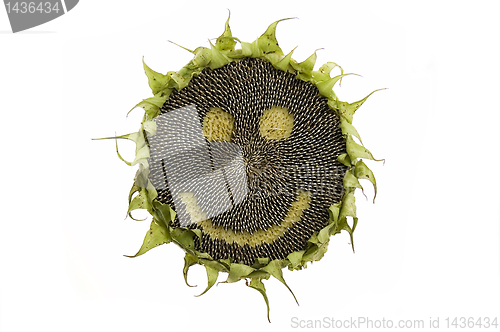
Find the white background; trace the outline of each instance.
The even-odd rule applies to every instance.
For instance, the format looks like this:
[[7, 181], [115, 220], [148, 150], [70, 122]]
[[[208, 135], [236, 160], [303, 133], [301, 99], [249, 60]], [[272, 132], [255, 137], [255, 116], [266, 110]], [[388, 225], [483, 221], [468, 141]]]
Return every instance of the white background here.
[[[424, 320], [426, 328], [430, 318], [440, 318], [440, 328], [445, 327], [446, 317], [500, 317], [500, 250], [499, 115], [498, 97], [500, 69], [498, 2], [290, 1], [279, 5], [270, 1], [199, 1], [86, 1], [55, 21], [12, 35], [5, 11], [0, 9], [0, 98], [2, 138], [1, 167], [3, 193], [0, 229], [0, 331], [169, 331], [293, 329], [292, 320], [341, 319], [363, 316], [375, 320]], [[208, 39], [220, 36], [230, 8], [232, 34], [245, 41], [253, 41], [277, 18], [299, 17], [279, 24], [276, 35], [285, 54], [298, 45], [293, 57], [300, 62], [319, 47], [317, 66], [331, 60], [364, 77], [349, 76], [336, 91], [341, 100], [354, 102], [377, 88], [389, 88], [373, 95], [357, 112], [354, 123], [368, 148], [386, 163], [369, 163], [380, 185], [376, 204], [370, 203], [373, 192], [366, 183], [369, 200], [357, 194], [359, 222], [355, 235], [356, 253], [352, 253], [346, 232], [332, 238], [326, 257], [300, 272], [284, 271], [285, 278], [300, 302], [298, 307], [286, 288], [273, 279], [266, 282], [271, 308], [271, 325], [267, 322], [262, 295], [240, 283], [218, 285], [200, 298], [193, 297], [203, 290], [207, 281], [203, 267], [193, 267], [188, 278], [198, 288], [187, 288], [182, 278], [183, 252], [173, 244], [161, 246], [134, 260], [123, 256], [138, 251], [150, 222], [124, 219], [135, 170], [118, 160], [113, 141], [94, 141], [90, 139], [137, 131], [142, 115], [140, 108], [125, 116], [132, 106], [151, 95], [141, 64], [142, 56], [151, 68], [164, 73], [179, 69], [192, 58], [188, 52], [166, 41], [171, 40], [192, 49], [208, 45]], [[125, 158], [133, 157], [133, 143], [119, 142]]]

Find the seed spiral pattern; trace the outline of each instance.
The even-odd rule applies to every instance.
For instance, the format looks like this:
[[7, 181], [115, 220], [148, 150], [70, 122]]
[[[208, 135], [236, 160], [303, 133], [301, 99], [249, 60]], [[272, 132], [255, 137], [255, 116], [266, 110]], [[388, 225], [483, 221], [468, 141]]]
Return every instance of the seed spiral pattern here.
[[[200, 124], [211, 109], [218, 108], [234, 117], [234, 131], [231, 142], [237, 145], [243, 157], [247, 193], [244, 198], [238, 199], [230, 194], [231, 208], [210, 218], [212, 226], [230, 230], [235, 234], [258, 233], [281, 225], [301, 192], [310, 192], [310, 200], [307, 208], [301, 211], [300, 220], [294, 223], [278, 238], [255, 245], [215, 238], [203, 231], [202, 223], [193, 223], [187, 227], [202, 229], [202, 240], [195, 238], [195, 250], [208, 253], [213, 259], [231, 258], [233, 262], [252, 265], [256, 258], [284, 259], [290, 253], [304, 249], [309, 238], [328, 224], [329, 217], [328, 208], [334, 203], [340, 202], [343, 192], [343, 180], [347, 167], [337, 161], [337, 157], [346, 151], [346, 142], [341, 132], [339, 116], [327, 106], [327, 99], [319, 95], [317, 88], [313, 84], [299, 80], [293, 74], [275, 69], [266, 59], [246, 58], [213, 70], [206, 68], [184, 88], [173, 93], [161, 108], [162, 114], [183, 108], [195, 110]], [[181, 206], [175, 206], [165, 173], [165, 155], [174, 158], [183, 148], [165, 141], [168, 129], [158, 116], [156, 134], [148, 137], [150, 149], [150, 180], [158, 192], [158, 199], [161, 203], [168, 204], [179, 213]], [[193, 187], [206, 202], [204, 211], [210, 215], [210, 208], [227, 202], [218, 202], [216, 193], [228, 192], [228, 188], [220, 183], [197, 182], [200, 155], [208, 153], [213, 160], [217, 153], [223, 155], [219, 142], [206, 142], [207, 149], [191, 149], [188, 159], [184, 158], [179, 167], [184, 167]], [[273, 107], [286, 108], [293, 116], [293, 130], [287, 139], [269, 140], [261, 136], [259, 125], [263, 113]], [[179, 123], [187, 132], [195, 129], [192, 125]], [[227, 167], [224, 177], [231, 178], [231, 167]], [[180, 227], [179, 217], [172, 222], [172, 227]], [[212, 170], [216, 172], [217, 168], [212, 162]]]

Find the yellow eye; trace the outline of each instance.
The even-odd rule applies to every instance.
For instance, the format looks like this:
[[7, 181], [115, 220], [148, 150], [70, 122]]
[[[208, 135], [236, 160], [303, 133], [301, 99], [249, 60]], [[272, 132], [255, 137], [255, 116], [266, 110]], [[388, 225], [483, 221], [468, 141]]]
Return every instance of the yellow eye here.
[[290, 113], [287, 108], [273, 106], [272, 108], [264, 111], [262, 116], [260, 119], [260, 135], [268, 140], [279, 140], [289, 138], [292, 132], [294, 123], [294, 115]]
[[202, 128], [203, 126], [203, 135], [210, 141], [221, 141], [230, 142], [233, 135], [235, 118], [230, 114], [224, 111], [219, 108], [212, 107], [203, 119]]

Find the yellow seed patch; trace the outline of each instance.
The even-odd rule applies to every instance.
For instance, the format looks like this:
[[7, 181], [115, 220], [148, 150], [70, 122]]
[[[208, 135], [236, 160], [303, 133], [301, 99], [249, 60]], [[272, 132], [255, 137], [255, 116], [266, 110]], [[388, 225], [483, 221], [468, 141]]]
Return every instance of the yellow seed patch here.
[[210, 141], [221, 141], [230, 142], [233, 135], [235, 118], [230, 114], [218, 108], [211, 107], [209, 111], [204, 118], [202, 123], [203, 131], [204, 136]]
[[207, 219], [207, 214], [202, 211], [200, 206], [197, 203], [197, 199], [195, 195], [193, 193], [189, 192], [183, 192], [178, 194], [178, 196], [185, 205], [186, 207], [186, 212], [190, 215], [191, 221], [191, 222], [196, 223], [200, 222]]
[[265, 243], [270, 244], [279, 238], [295, 223], [299, 221], [305, 209], [309, 208], [310, 198], [310, 192], [299, 192], [296, 201], [293, 202], [288, 212], [281, 225], [275, 225], [265, 230], [259, 230], [253, 233], [245, 232], [240, 232], [236, 233], [230, 229], [227, 230], [220, 226], [213, 225], [210, 219], [204, 220], [199, 223], [203, 228], [203, 232], [209, 235], [213, 239], [223, 240], [231, 245], [234, 241], [240, 246], [247, 244], [251, 247]]
[[264, 111], [260, 119], [260, 135], [268, 140], [279, 140], [288, 138], [291, 134], [293, 129], [294, 119], [294, 115], [290, 113], [287, 108], [283, 108], [274, 106], [270, 109]]

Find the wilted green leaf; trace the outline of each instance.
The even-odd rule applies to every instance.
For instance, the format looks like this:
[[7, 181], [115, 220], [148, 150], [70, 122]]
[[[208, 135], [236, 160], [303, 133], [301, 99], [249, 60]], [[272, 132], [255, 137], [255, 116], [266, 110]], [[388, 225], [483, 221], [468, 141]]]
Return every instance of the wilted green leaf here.
[[376, 180], [374, 174], [362, 160], [359, 160], [356, 164], [354, 170], [354, 172], [355, 176], [359, 179], [366, 179], [370, 181], [373, 184], [374, 188], [374, 196], [373, 200], [374, 202], [377, 194], [377, 189]]
[[358, 188], [362, 189], [362, 187], [359, 182], [357, 178], [349, 171], [348, 170], [345, 174], [343, 181], [343, 184], [344, 188]]
[[177, 242], [183, 247], [187, 249], [194, 249], [194, 242], [193, 238], [194, 232], [193, 234], [190, 230], [179, 228], [174, 228], [171, 233], [172, 238]]
[[167, 75], [164, 75], [153, 70], [146, 65], [143, 58], [143, 66], [146, 74], [148, 78], [148, 83], [153, 93], [153, 95], [155, 95], [162, 90], [166, 89], [168, 84], [169, 78]]
[[259, 48], [263, 54], [265, 54], [273, 52], [278, 54], [283, 55], [282, 49], [278, 46], [278, 42], [275, 35], [276, 27], [279, 22], [290, 19], [291, 18], [286, 18], [274, 22], [267, 28], [266, 32], [259, 37], [256, 41]]
[[204, 294], [216, 283], [218, 276], [219, 271], [207, 265], [205, 265], [205, 267], [207, 275], [208, 283], [207, 288], [200, 294], [196, 296], [200, 296]]
[[198, 258], [188, 253], [186, 253], [184, 259], [184, 264], [183, 273], [185, 282], [187, 286], [192, 287], [196, 287], [189, 284], [187, 278], [188, 272], [190, 267], [196, 264], [199, 264], [199, 262]]
[[362, 144], [363, 144], [359, 134], [353, 125], [348, 122], [344, 117], [340, 117], [340, 127], [344, 135], [353, 135], [353, 136], [358, 138]]
[[298, 305], [298, 302], [293, 292], [290, 288], [286, 283], [283, 277], [282, 270], [281, 260], [280, 259], [276, 259], [276, 260], [271, 261], [268, 265], [262, 268], [262, 270], [266, 271], [277, 279], [284, 284], [293, 296]]
[[133, 256], [125, 256], [128, 257], [136, 257], [141, 255], [145, 253], [151, 249], [163, 244], [171, 242], [171, 238], [165, 226], [153, 220], [151, 224], [150, 229], [147, 233], [144, 239], [143, 244], [137, 253]]
[[316, 51], [314, 53], [301, 63], [298, 63], [294, 61], [290, 61], [290, 63], [294, 69], [299, 72], [298, 73], [297, 78], [302, 79], [307, 81], [312, 78], [312, 71], [314, 67], [317, 58]]
[[176, 213], [168, 204], [163, 204], [156, 200], [153, 201], [154, 215], [155, 217], [166, 225], [169, 225], [169, 222], [175, 219]]
[[265, 287], [260, 278], [252, 278], [249, 284], [246, 284], [250, 287], [254, 289], [255, 289], [261, 293], [265, 301], [267, 308], [267, 314], [268, 320], [270, 323], [270, 318], [269, 314], [270, 312], [269, 301], [267, 296]]
[[224, 282], [229, 283], [231, 283], [239, 281], [241, 279], [246, 277], [255, 270], [255, 269], [251, 267], [244, 264], [233, 263], [230, 265], [230, 269], [228, 277], [226, 281]]
[[349, 156], [351, 160], [351, 163], [354, 163], [357, 158], [364, 158], [374, 160], [376, 160], [368, 149], [365, 148], [365, 147], [358, 144], [351, 138], [353, 137], [348, 136], [346, 140], [346, 149]]
[[350, 103], [338, 101], [337, 106], [340, 112], [346, 119], [349, 123], [352, 123], [353, 116], [355, 112], [371, 95], [377, 91], [383, 90], [385, 89], [377, 89], [372, 92], [364, 98], [356, 102]]
[[211, 46], [211, 60], [208, 66], [212, 69], [216, 69], [221, 67], [229, 63], [229, 59], [220, 51], [209, 41]]
[[219, 51], [228, 51], [233, 50], [236, 44], [236, 42], [232, 36], [232, 34], [229, 25], [230, 16], [230, 12], [229, 11], [229, 15], [225, 24], [225, 29], [223, 33], [220, 37], [217, 38], [215, 46]]
[[344, 165], [347, 166], [351, 166], [351, 160], [348, 154], [347, 153], [343, 153], [337, 157], [337, 161], [338, 161]]

